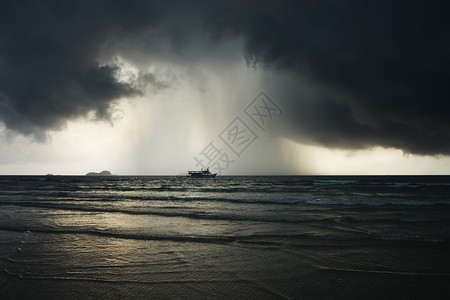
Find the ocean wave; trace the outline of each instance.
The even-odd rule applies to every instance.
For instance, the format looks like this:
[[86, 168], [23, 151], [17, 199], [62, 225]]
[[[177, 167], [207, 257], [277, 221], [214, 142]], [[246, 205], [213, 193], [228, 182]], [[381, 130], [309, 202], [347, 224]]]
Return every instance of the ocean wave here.
[[192, 201], [192, 198], [190, 197], [178, 197], [170, 195], [161, 196], [153, 195], [146, 195], [144, 196], [137, 196], [132, 198], [135, 199], [147, 200], [160, 201]]
[[450, 186], [450, 183], [420, 183], [421, 185], [430, 186], [442, 186], [446, 187]]
[[343, 185], [355, 183], [359, 182], [356, 180], [338, 180], [332, 179], [334, 180], [313, 180], [313, 184], [316, 185]]
[[[26, 227], [0, 226], [0, 231], [5, 231], [35, 233], [60, 234], [89, 235], [124, 239], [143, 240], [155, 240], [164, 241], [187, 242], [214, 243], [255, 242], [261, 244], [268, 244], [272, 245], [276, 244], [283, 245], [280, 243], [275, 243], [271, 240], [284, 240], [289, 238], [300, 239], [314, 239], [318, 237], [317, 235], [305, 234], [261, 234], [239, 235], [227, 236], [229, 235], [216, 235], [212, 236], [206, 235], [162, 235], [143, 233], [117, 232], [91, 229], [93, 230], [83, 229], [68, 229], [41, 227]], [[329, 235], [323, 237], [328, 239]]]
[[279, 223], [297, 223], [314, 221], [314, 219], [304, 219], [288, 217], [283, 217], [272, 215], [261, 216], [232, 214], [216, 213], [212, 214], [207, 211], [190, 212], [176, 211], [150, 210], [144, 210], [140, 208], [132, 209], [123, 209], [111, 207], [86, 206], [82, 206], [74, 204], [70, 204], [66, 203], [61, 205], [53, 203], [19, 202], [2, 203], [5, 205], [24, 207], [29, 207], [45, 209], [50, 209], [70, 211], [75, 211], [101, 213], [118, 213], [134, 215], [152, 215], [166, 217], [176, 217], [194, 219], [230, 221], [258, 222]]
[[353, 224], [353, 226], [359, 226], [354, 223], [371, 223], [380, 225], [382, 224], [391, 223], [431, 223], [446, 222], [447, 218], [443, 217], [439, 217], [435, 216], [436, 217], [424, 216], [398, 216], [390, 214], [386, 215], [382, 214], [383, 215], [360, 214], [348, 216], [338, 218], [338, 222], [346, 224]]
[[450, 273], [435, 273], [413, 272], [405, 272], [401, 271], [385, 270], [378, 270], [362, 269], [340, 268], [321, 267], [319, 269], [324, 270], [336, 272], [343, 272], [360, 273], [364, 274], [365, 273], [370, 273], [387, 275], [391, 275], [422, 276], [450, 276]]
[[124, 239], [145, 240], [162, 240], [182, 242], [222, 243], [225, 242], [235, 241], [237, 237], [217, 236], [192, 236], [182, 235], [178, 236], [160, 235], [141, 234], [127, 233], [115, 232], [96, 230], [80, 230], [48, 228], [43, 228], [5, 227], [0, 226], [0, 230], [4, 231], [23, 232], [32, 232], [54, 234], [68, 234], [87, 235], [91, 235]]
[[391, 187], [400, 188], [417, 188], [418, 186], [419, 185], [408, 182], [392, 182], [388, 183], [384, 183], [387, 185]]
[[424, 236], [414, 235], [403, 233], [393, 233], [391, 234], [386, 234], [379, 236], [380, 241], [381, 240], [388, 241], [408, 241], [433, 242], [442, 242], [446, 240], [444, 237], [430, 236]]
[[256, 246], [279, 246], [283, 247], [287, 244], [295, 247], [301, 245], [314, 245], [314, 240], [321, 246], [325, 241], [328, 243], [363, 243], [379, 241], [394, 242], [402, 242], [449, 243], [449, 236], [427, 235], [415, 235], [404, 233], [380, 234], [366, 234], [362, 233], [358, 234], [326, 233], [328, 232], [318, 233], [268, 234], [232, 235], [216, 235], [212, 236], [208, 235], [169, 235], [142, 233], [137, 233], [92, 229], [82, 229], [56, 228], [40, 227], [0, 226], [0, 231], [52, 234], [59, 234], [88, 235], [102, 237], [134, 240], [155, 241], [163, 241], [184, 242], [203, 243], [224, 244], [237, 243], [252, 244]]
[[194, 202], [202, 202], [221, 203], [226, 202], [236, 204], [261, 205], [280, 205], [284, 206], [289, 205], [295, 205], [303, 203], [305, 201], [298, 197], [281, 197], [277, 200], [272, 197], [252, 198], [218, 197], [209, 196], [195, 196], [195, 193], [183, 195], [174, 195], [169, 193], [149, 194], [145, 195], [139, 194], [106, 194], [72, 193], [71, 194], [57, 195], [42, 195], [23, 198], [4, 196], [0, 195], [0, 206], [2, 203], [31, 202], [79, 202], [109, 202], [132, 201], [153, 201]]
[[419, 217], [415, 216], [413, 217], [403, 217], [399, 218], [399, 221], [405, 223], [426, 223], [439, 222], [440, 220], [439, 218], [427, 217]]
[[450, 200], [444, 200], [422, 201], [418, 200], [388, 199], [378, 198], [380, 199], [366, 199], [344, 200], [339, 199], [335, 200], [328, 199], [326, 200], [317, 199], [311, 200], [306, 200], [305, 203], [312, 205], [331, 205], [354, 206], [381, 206], [386, 205], [409, 206], [421, 206], [444, 205], [450, 205]]
[[162, 201], [168, 201], [191, 202], [195, 201], [204, 202], [225, 202], [247, 204], [270, 205], [293, 205], [305, 202], [300, 199], [296, 198], [282, 198], [278, 200], [274, 199], [266, 199], [232, 198], [223, 198], [225, 197], [218, 198], [216, 197], [212, 198], [193, 196], [195, 197], [190, 196], [178, 197], [170, 195], [164, 196], [156, 196], [151, 195], [147, 196], [142, 196], [139, 198], [143, 200]]
[[392, 188], [411, 188], [413, 189], [423, 187], [434, 187], [432, 188], [444, 187], [446, 188], [450, 186], [450, 183], [442, 182], [413, 182], [401, 181], [397, 182], [383, 181], [376, 182], [372, 181], [366, 183], [369, 184], [373, 186], [386, 186]]
[[56, 276], [39, 274], [39, 275], [28, 272], [25, 273], [12, 271], [5, 267], [3, 270], [8, 276], [13, 276], [20, 279], [46, 280], [59, 281], [73, 281], [92, 282], [97, 283], [120, 284], [120, 285], [127, 284], [196, 284], [211, 284], [213, 283], [218, 284], [231, 283], [235, 284], [239, 282], [244, 283], [248, 283], [252, 284], [253, 281], [245, 279], [233, 279], [229, 280], [219, 279], [211, 279], [207, 280], [191, 279], [167, 280], [146, 280], [115, 278], [102, 278], [85, 276], [78, 274], [74, 275], [73, 273], [66, 276], [62, 275]]

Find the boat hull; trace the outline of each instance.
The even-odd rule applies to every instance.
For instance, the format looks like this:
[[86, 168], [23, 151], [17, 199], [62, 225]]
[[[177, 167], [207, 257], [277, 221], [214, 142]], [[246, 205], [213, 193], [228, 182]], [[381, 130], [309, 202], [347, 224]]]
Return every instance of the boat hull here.
[[211, 174], [207, 175], [199, 174], [188, 174], [187, 177], [196, 178], [212, 178], [216, 177], [217, 174]]

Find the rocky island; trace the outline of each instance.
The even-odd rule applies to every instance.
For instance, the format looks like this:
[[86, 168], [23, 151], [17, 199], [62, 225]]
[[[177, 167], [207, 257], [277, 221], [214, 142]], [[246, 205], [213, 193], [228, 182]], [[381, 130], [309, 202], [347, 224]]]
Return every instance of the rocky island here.
[[111, 172], [106, 170], [105, 171], [99, 172], [90, 172], [85, 175], [87, 176], [112, 176]]

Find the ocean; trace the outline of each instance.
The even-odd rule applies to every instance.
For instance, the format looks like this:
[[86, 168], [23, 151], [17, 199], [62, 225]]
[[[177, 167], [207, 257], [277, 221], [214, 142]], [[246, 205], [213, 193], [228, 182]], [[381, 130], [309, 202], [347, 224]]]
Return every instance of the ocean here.
[[450, 176], [225, 176], [209, 179], [197, 179], [180, 176], [122, 176], [100, 177], [76, 176], [0, 176], [0, 299], [450, 299]]

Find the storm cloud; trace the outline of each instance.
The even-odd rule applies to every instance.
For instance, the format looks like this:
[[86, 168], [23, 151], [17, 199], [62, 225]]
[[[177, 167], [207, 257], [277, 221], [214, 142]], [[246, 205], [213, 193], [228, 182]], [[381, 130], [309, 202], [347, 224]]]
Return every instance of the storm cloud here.
[[120, 67], [114, 59], [120, 51], [125, 51], [138, 38], [163, 26], [163, 22], [173, 16], [168, 5], [162, 5], [149, 1], [70, 1], [2, 1], [0, 9], [0, 118], [10, 129], [39, 138], [45, 138], [45, 132], [50, 129], [60, 129], [66, 121], [94, 112], [97, 119], [110, 119], [111, 107], [118, 98], [142, 94], [145, 83], [159, 83], [151, 74], [143, 74], [124, 82], [119, 79]]
[[428, 3], [420, 1], [369, 2], [353, 1], [262, 1], [257, 4], [234, 2], [222, 10], [218, 10], [211, 24], [218, 36], [240, 35], [245, 38], [245, 53], [250, 64], [290, 72], [322, 90], [314, 97], [305, 100], [295, 87], [286, 85], [280, 89], [287, 104], [294, 136], [296, 131], [303, 132], [300, 141], [306, 136], [312, 141], [330, 147], [349, 148], [363, 148], [377, 145], [402, 149], [406, 152], [422, 154], [448, 154], [450, 150], [450, 128], [448, 83], [450, 79], [450, 41], [446, 38], [450, 33], [450, 27], [446, 15], [448, 4]]
[[[199, 36], [210, 36], [210, 42], [219, 45], [224, 40], [243, 39], [242, 53], [251, 66], [288, 76], [290, 80], [269, 83], [276, 92], [275, 98], [285, 107], [286, 130], [282, 134], [295, 140], [337, 148], [365, 148], [375, 146], [391, 147], [418, 154], [450, 154], [450, 129], [448, 83], [450, 79], [449, 42], [450, 27], [445, 15], [449, 4], [426, 3], [419, 1], [372, 2], [348, 1], [167, 1], [79, 1], [71, 2], [49, 1], [2, 1], [0, 16], [0, 118], [8, 128], [25, 134], [42, 135], [48, 130], [61, 128], [66, 121], [94, 111], [99, 119], [109, 119], [112, 106], [119, 98], [142, 94], [142, 79], [151, 85], [156, 76], [146, 74], [132, 81], [123, 82], [116, 76], [121, 67], [114, 63], [114, 56], [133, 52], [164, 53], [160, 36], [168, 40], [175, 54], [182, 60], [202, 58], [182, 56], [187, 45], [203, 54], [206, 44]], [[312, 93], [298, 87], [306, 85]]]

